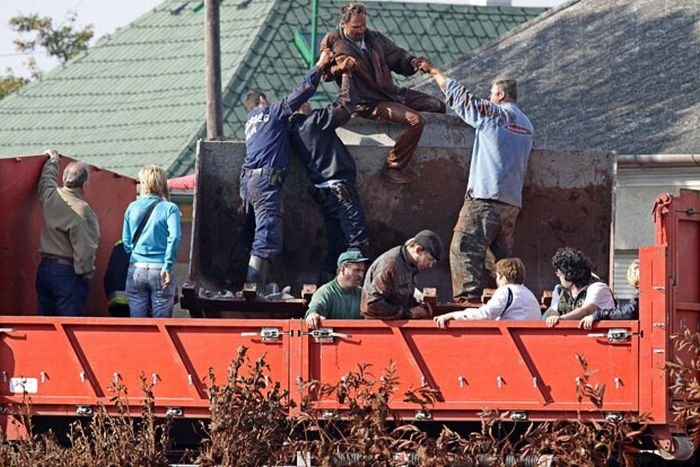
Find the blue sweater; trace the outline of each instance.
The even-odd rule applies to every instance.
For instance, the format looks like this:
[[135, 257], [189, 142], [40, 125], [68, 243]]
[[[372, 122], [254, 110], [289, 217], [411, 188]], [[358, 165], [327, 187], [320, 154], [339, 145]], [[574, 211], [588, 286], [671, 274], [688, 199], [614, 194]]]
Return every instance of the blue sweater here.
[[530, 121], [514, 103], [494, 104], [488, 100], [478, 98], [456, 81], [448, 78], [445, 93], [448, 105], [468, 124], [476, 129], [467, 190], [467, 194], [474, 198], [497, 200], [518, 207], [522, 207], [522, 190], [529, 156], [533, 143], [533, 127]]
[[148, 195], [130, 203], [125, 213], [122, 238], [126, 252], [131, 254], [130, 262], [163, 263], [162, 271], [171, 272], [174, 264], [181, 235], [180, 220], [180, 211], [176, 204], [163, 200], [155, 207], [142, 232], [135, 247], [133, 243], [133, 237], [145, 213], [151, 205], [159, 199], [156, 195]]

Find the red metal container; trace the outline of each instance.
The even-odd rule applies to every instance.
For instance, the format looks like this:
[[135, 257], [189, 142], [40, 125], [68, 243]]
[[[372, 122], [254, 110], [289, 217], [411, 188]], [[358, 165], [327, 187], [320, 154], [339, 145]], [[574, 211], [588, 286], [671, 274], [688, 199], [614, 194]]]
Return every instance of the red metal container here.
[[[39, 239], [42, 220], [41, 207], [36, 193], [36, 189], [42, 167], [47, 157], [43, 155], [0, 159], [0, 198], [3, 204], [0, 237], [0, 315], [36, 315], [37, 305], [34, 281], [39, 260]], [[105, 268], [115, 241], [121, 237], [123, 215], [127, 206], [136, 196], [136, 180], [90, 165], [90, 178], [85, 190], [85, 198], [97, 215], [101, 233], [96, 262], [96, 272], [91, 282], [87, 308], [87, 316], [107, 316], [107, 302], [102, 284]], [[61, 169], [73, 159], [62, 156]]]

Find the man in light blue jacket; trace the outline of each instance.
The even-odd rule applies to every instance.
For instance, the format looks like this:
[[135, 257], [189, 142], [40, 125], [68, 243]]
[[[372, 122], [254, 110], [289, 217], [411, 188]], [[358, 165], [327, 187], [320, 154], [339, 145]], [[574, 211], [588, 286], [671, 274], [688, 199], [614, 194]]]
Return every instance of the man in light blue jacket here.
[[430, 73], [446, 97], [446, 103], [469, 125], [476, 129], [467, 189], [463, 206], [460, 212], [450, 247], [450, 262], [454, 300], [461, 304], [481, 304], [480, 295], [489, 277], [485, 264], [486, 252], [490, 248], [497, 260], [511, 256], [516, 220], [522, 204], [522, 189], [529, 156], [533, 143], [533, 126], [527, 117], [517, 106], [517, 88], [515, 79], [497, 79], [492, 84], [489, 99], [480, 99], [459, 83], [447, 77], [427, 61], [421, 64], [422, 71]]

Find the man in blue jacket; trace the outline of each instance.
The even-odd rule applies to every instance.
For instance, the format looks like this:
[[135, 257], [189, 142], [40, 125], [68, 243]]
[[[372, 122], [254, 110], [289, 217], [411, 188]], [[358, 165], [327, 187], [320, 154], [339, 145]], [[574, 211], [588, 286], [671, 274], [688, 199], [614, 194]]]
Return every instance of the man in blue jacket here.
[[309, 103], [304, 104], [290, 119], [290, 145], [305, 165], [311, 183], [309, 190], [312, 198], [320, 205], [324, 219], [327, 244], [327, 254], [322, 265], [320, 282], [324, 283], [334, 277], [339, 255], [350, 248], [359, 249], [365, 256], [368, 252], [368, 238], [365, 218], [360, 199], [355, 185], [356, 167], [353, 158], [334, 130], [349, 120], [356, 100], [356, 96], [351, 75], [355, 62], [351, 57], [346, 57], [342, 62], [343, 76], [339, 95], [335, 101], [324, 108], [312, 110]]
[[447, 104], [468, 124], [476, 129], [467, 189], [463, 206], [460, 212], [450, 247], [450, 262], [454, 300], [461, 304], [481, 304], [480, 295], [490, 276], [485, 266], [486, 252], [490, 248], [497, 260], [511, 256], [516, 220], [522, 205], [522, 190], [529, 156], [533, 143], [533, 127], [527, 116], [517, 107], [517, 88], [515, 79], [497, 79], [492, 84], [489, 99], [480, 99], [459, 83], [447, 77], [426, 60], [421, 65], [421, 70], [430, 73], [446, 97]]
[[271, 104], [263, 93], [257, 90], [252, 90], [247, 93], [244, 104], [248, 114], [245, 126], [246, 144], [246, 156], [242, 167], [240, 179], [240, 195], [243, 201], [245, 215], [239, 240], [242, 245], [252, 245], [246, 281], [258, 284], [260, 290], [266, 283], [271, 261], [281, 252], [283, 242], [282, 235], [282, 197], [281, 188], [285, 178], [289, 163], [289, 150], [288, 133], [289, 119], [295, 111], [314, 94], [319, 83], [322, 71], [330, 61], [330, 52], [323, 50], [315, 67], [308, 72], [293, 92], [278, 103]]

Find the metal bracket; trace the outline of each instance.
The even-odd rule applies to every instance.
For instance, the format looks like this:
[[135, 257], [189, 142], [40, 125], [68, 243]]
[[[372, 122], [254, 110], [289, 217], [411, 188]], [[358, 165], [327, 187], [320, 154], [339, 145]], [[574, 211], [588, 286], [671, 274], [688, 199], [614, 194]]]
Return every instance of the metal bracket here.
[[432, 415], [429, 411], [425, 410], [416, 410], [414, 415], [414, 419], [417, 421], [423, 421], [430, 420], [432, 419]]
[[179, 407], [167, 407], [165, 413], [166, 417], [181, 417], [185, 414], [183, 408]]
[[309, 335], [313, 337], [317, 343], [333, 343], [335, 337], [340, 338], [352, 338], [352, 335], [348, 334], [334, 332], [334, 328], [319, 328], [309, 332], [300, 332], [300, 335]]
[[523, 411], [510, 411], [509, 415], [511, 420], [516, 421], [526, 421], [528, 420], [528, 416], [527, 412]]
[[624, 416], [622, 412], [606, 412], [605, 415], [605, 419], [610, 422], [619, 422], [623, 420]]
[[607, 338], [610, 343], [621, 343], [625, 342], [630, 339], [634, 335], [639, 335], [639, 333], [631, 333], [628, 329], [624, 328], [610, 328], [607, 333], [591, 333], [587, 334], [587, 337], [602, 338]]
[[75, 411], [76, 415], [85, 416], [89, 416], [93, 414], [93, 409], [89, 406], [78, 405]]
[[292, 335], [292, 332], [283, 332], [278, 328], [268, 327], [264, 327], [258, 332], [243, 332], [239, 335], [247, 337], [260, 337], [263, 342], [275, 342], [280, 340], [283, 335]]

